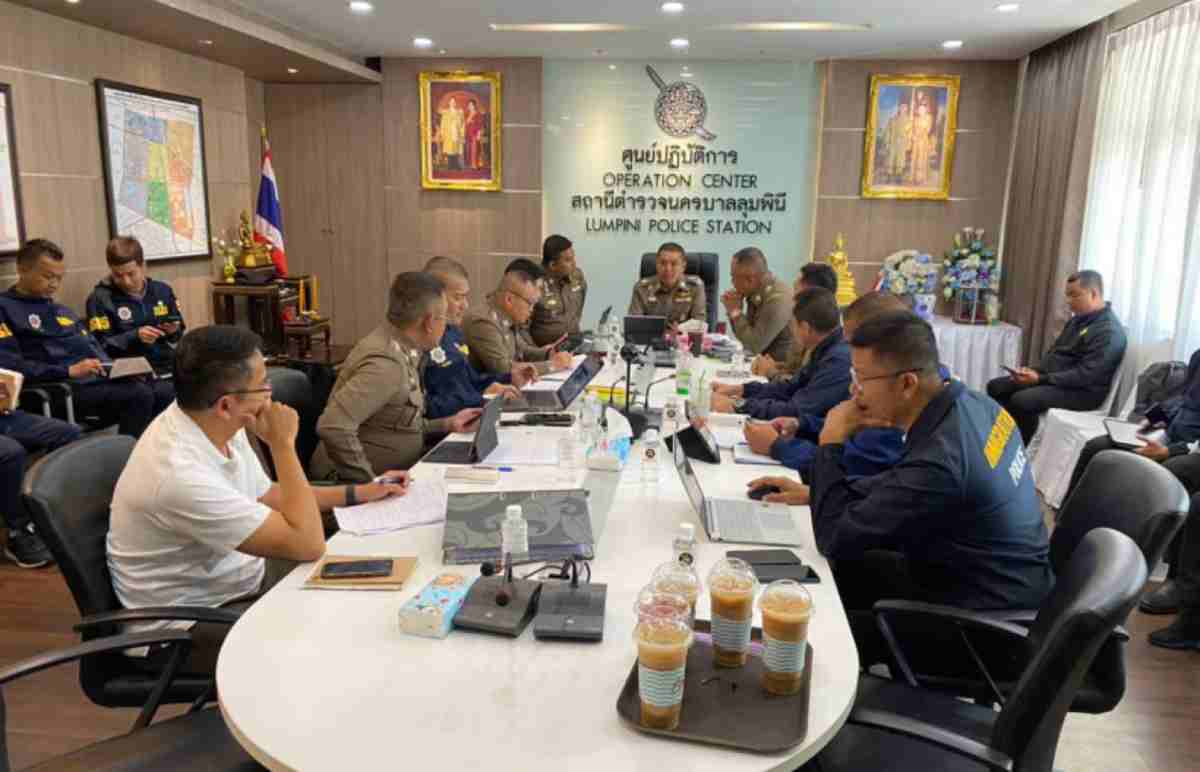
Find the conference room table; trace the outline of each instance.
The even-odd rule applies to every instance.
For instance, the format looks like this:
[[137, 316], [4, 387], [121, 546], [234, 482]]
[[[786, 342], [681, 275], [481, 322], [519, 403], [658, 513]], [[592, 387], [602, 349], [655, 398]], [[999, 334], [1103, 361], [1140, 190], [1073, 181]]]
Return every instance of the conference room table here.
[[[663, 455], [657, 484], [644, 483], [635, 455], [621, 473], [582, 469], [570, 473], [546, 466], [516, 466], [488, 491], [588, 487], [595, 544], [592, 579], [608, 586], [602, 642], [540, 641], [527, 628], [518, 639], [455, 629], [443, 640], [407, 635], [399, 631], [399, 608], [439, 573], [478, 575], [479, 565], [443, 566], [441, 523], [363, 537], [338, 532], [328, 543], [327, 555], [418, 556], [417, 570], [401, 591], [306, 590], [301, 587], [315, 564], [302, 564], [250, 607], [232, 628], [221, 651], [217, 671], [220, 709], [233, 735], [257, 761], [272, 769], [343, 770], [362, 768], [572, 770], [644, 769], [792, 770], [816, 754], [842, 728], [854, 700], [860, 662], [829, 566], [814, 546], [808, 507], [794, 507], [805, 537], [796, 551], [822, 578], [809, 586], [816, 611], [808, 633], [813, 661], [807, 732], [802, 742], [783, 753], [762, 754], [648, 735], [626, 724], [616, 711], [617, 698], [636, 660], [634, 599], [658, 565], [673, 558], [672, 541], [684, 521], [697, 526], [696, 566], [702, 578], [727, 550], [747, 547], [709, 542], [667, 453]], [[781, 470], [733, 463], [729, 449], [723, 449], [721, 465], [692, 462], [706, 496], [744, 497], [748, 480]], [[502, 427], [501, 446], [508, 442], [556, 442], [563, 429]], [[651, 407], [660, 403], [674, 387], [670, 379], [652, 390]], [[411, 471], [415, 478], [443, 473], [439, 465], [420, 463]], [[708, 594], [697, 602], [697, 619], [710, 619]], [[479, 492], [482, 487], [450, 481], [450, 492]], [[593, 383], [614, 383], [616, 372], [606, 369]], [[713, 371], [720, 366], [709, 360], [701, 366]]]

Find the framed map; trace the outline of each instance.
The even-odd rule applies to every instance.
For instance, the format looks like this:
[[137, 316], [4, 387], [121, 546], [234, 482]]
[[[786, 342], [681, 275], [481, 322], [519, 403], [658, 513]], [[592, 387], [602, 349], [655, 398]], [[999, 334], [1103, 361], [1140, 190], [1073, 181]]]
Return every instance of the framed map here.
[[96, 83], [105, 189], [111, 235], [135, 236], [141, 243], [147, 260], [210, 256], [210, 234], [201, 100], [98, 79]]
[[8, 84], [0, 83], [0, 257], [14, 255], [24, 241], [24, 227], [21, 208], [11, 92], [11, 88]]

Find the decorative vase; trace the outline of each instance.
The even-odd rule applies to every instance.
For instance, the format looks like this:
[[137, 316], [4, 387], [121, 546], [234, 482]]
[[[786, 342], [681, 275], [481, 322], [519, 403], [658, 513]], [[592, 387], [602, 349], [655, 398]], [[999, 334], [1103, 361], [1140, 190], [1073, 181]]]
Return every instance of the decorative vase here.
[[980, 325], [989, 324], [990, 320], [988, 312], [989, 298], [995, 294], [989, 289], [961, 288], [955, 294], [955, 300], [954, 321], [958, 323]]
[[911, 295], [913, 312], [925, 321], [932, 323], [937, 300], [937, 295], [933, 293], [917, 293]]

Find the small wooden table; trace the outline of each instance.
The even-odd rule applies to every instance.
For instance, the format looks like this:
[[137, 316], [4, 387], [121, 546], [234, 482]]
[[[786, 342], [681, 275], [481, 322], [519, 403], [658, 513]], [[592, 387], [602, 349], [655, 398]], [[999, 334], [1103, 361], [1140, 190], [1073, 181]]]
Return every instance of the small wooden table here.
[[332, 327], [331, 320], [327, 318], [308, 318], [303, 317], [298, 321], [284, 323], [283, 328], [285, 339], [285, 351], [290, 356], [292, 352], [292, 342], [296, 343], [296, 353], [295, 358], [299, 360], [311, 360], [313, 355], [312, 344], [312, 339], [317, 336], [323, 336], [324, 346], [327, 353], [331, 348], [331, 337]]
[[263, 285], [233, 284], [213, 281], [212, 286], [213, 318], [215, 324], [237, 324], [237, 299], [243, 297], [247, 299], [247, 319], [250, 329], [262, 336], [265, 346], [272, 352], [286, 351], [287, 344], [282, 323], [283, 310], [286, 306], [298, 304], [298, 292], [284, 283], [272, 282]]

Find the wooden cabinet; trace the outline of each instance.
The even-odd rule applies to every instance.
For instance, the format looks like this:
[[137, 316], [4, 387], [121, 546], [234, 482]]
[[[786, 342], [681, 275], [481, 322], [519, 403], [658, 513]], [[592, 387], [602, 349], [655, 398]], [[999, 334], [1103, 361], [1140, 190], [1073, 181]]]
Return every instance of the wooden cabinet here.
[[313, 85], [265, 84], [266, 118], [283, 215], [285, 244], [291, 273], [312, 273], [319, 277], [321, 313], [332, 317], [334, 342], [352, 345], [383, 321], [390, 278], [387, 274], [385, 246], [382, 115], [381, 88], [376, 85]]

